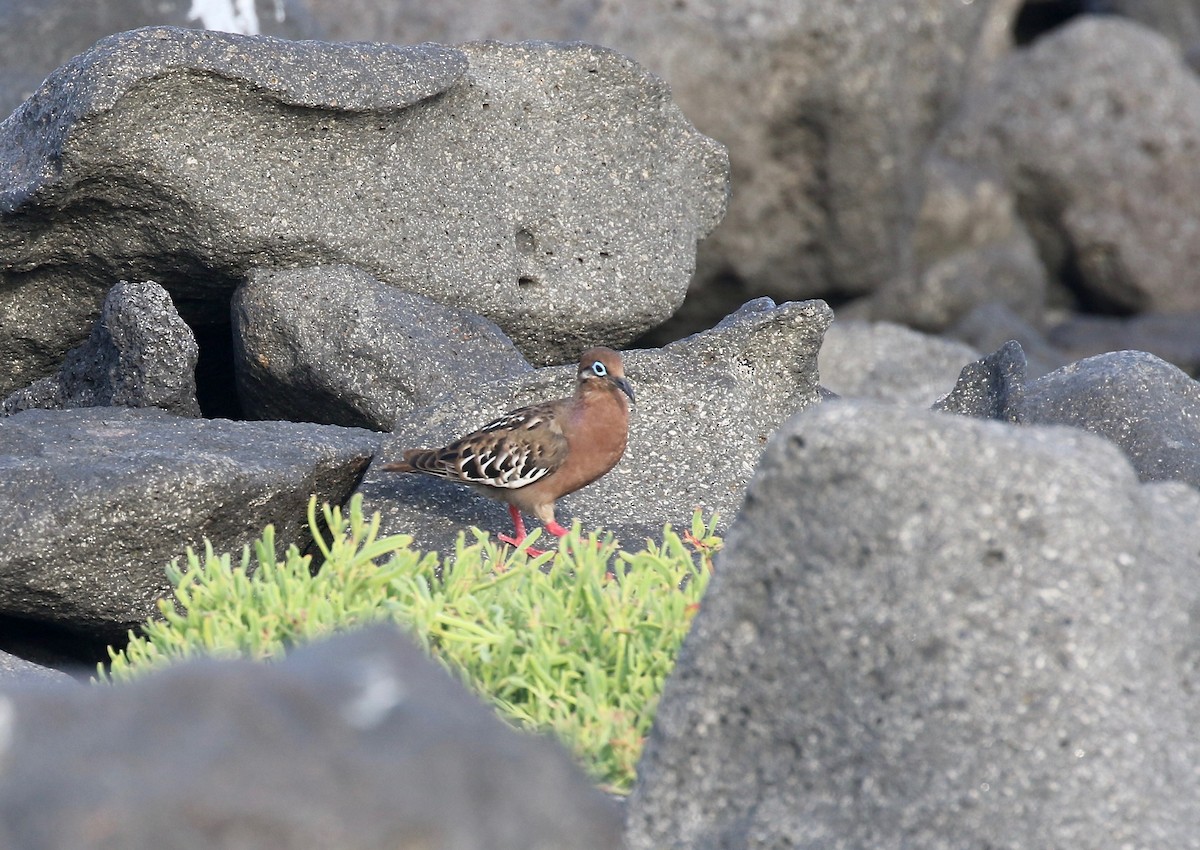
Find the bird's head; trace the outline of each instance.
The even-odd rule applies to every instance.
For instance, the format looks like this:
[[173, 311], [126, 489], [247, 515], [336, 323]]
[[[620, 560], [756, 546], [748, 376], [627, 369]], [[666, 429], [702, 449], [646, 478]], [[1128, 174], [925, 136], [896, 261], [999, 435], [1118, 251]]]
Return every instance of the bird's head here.
[[604, 347], [597, 347], [586, 350], [581, 356], [577, 372], [578, 386], [581, 392], [594, 387], [611, 386], [624, 393], [632, 403], [635, 399], [635, 393], [631, 384], [625, 376], [622, 357], [617, 351]]

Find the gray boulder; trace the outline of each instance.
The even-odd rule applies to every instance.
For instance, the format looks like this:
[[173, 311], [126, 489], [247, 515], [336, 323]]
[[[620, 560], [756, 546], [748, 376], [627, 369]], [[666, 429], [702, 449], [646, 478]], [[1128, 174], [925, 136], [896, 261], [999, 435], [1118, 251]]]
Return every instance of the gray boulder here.
[[964, 366], [952, 391], [931, 406], [935, 411], [1017, 423], [1024, 421], [1025, 415], [1024, 401], [1027, 371], [1026, 358], [1019, 342], [1010, 340], [993, 353]]
[[1029, 423], [1071, 425], [1103, 436], [1122, 448], [1143, 481], [1179, 480], [1200, 488], [1200, 384], [1172, 365], [1146, 352], [1122, 351], [1090, 357], [1049, 374], [1028, 386], [1025, 400], [1026, 418]]
[[[565, 526], [577, 517], [586, 529], [609, 528], [627, 548], [661, 536], [663, 523], [685, 526], [699, 507], [707, 517], [719, 512], [723, 529], [736, 511], [760, 455], [774, 429], [791, 414], [818, 401], [817, 351], [833, 314], [823, 302], [786, 303], [777, 307], [766, 298], [745, 305], [715, 328], [660, 349], [625, 352], [626, 371], [637, 392], [626, 453], [615, 469], [596, 483], [560, 501], [558, 519]], [[494, 534], [513, 530], [505, 507], [459, 485], [418, 475], [375, 471], [372, 466], [359, 489], [369, 510], [381, 510], [385, 532], [412, 534], [418, 547], [452, 552], [457, 534], [473, 525]], [[403, 448], [439, 446], [516, 407], [573, 393], [575, 366], [542, 369], [507, 382], [478, 386], [468, 395], [455, 396], [401, 418], [377, 458], [384, 463], [399, 459]]]
[[1117, 18], [1082, 17], [1041, 39], [1028, 50], [1012, 58], [991, 88], [979, 94], [939, 141], [935, 155], [1000, 175], [1015, 196], [1024, 223], [1052, 277], [1070, 281], [1086, 302], [1120, 310], [1193, 311], [1200, 309], [1200, 290], [1191, 282], [1200, 263], [1200, 242], [1192, 233], [1200, 181], [1194, 154], [1200, 143], [1200, 80], [1184, 63], [1175, 45], [1152, 31]]
[[1195, 827], [1200, 787], [1200, 744], [1195, 733], [1197, 648], [1193, 613], [1200, 600], [1200, 493], [1179, 483], [1143, 485], [1114, 446], [1090, 434], [1063, 428], [1032, 428], [840, 401], [807, 411], [782, 427], [767, 450], [661, 702], [628, 810], [630, 848], [841, 847], [865, 848], [1200, 847]]
[[671, 81], [681, 103], [699, 128], [729, 145], [734, 192], [726, 220], [700, 248], [701, 285], [717, 286], [730, 273], [747, 283], [749, 294], [798, 299], [863, 294], [882, 286], [911, 255], [907, 242], [914, 202], [922, 193], [919, 164], [938, 127], [1008, 50], [1007, 27], [1020, 4], [1019, 0], [950, 5], [934, 0], [900, 0], [883, 16], [873, 4], [850, 4], [833, 0], [797, 0], [767, 5], [751, 0], [705, 6], [661, 0], [655, 3], [620, 3], [602, 21], [613, 37], [602, 41], [630, 52]]
[[978, 358], [979, 352], [962, 343], [928, 335], [888, 322], [836, 321], [825, 334], [819, 357], [822, 385], [844, 397], [877, 400], [926, 407], [953, 388], [964, 364]]
[[14, 366], [6, 381], [17, 387], [52, 371], [62, 353], [84, 334], [99, 304], [97, 282], [130, 276], [157, 280], [171, 293], [189, 325], [228, 327], [228, 298], [250, 268], [345, 263], [364, 268], [388, 284], [485, 316], [500, 325], [527, 356], [539, 362], [563, 362], [595, 339], [621, 345], [668, 316], [683, 299], [695, 261], [695, 245], [723, 216], [728, 162], [722, 146], [695, 131], [671, 99], [665, 85], [626, 58], [599, 47], [542, 43], [398, 46], [301, 42], [159, 27], [111, 36], [62, 67], [0, 127], [0, 158], [13, 164], [0, 180], [0, 358]]
[[311, 17], [306, 12], [304, 0], [214, 0], [208, 3], [191, 0], [91, 0], [85, 4], [70, 0], [0, 0], [0, 119], [7, 115], [22, 101], [31, 96], [50, 72], [106, 35], [149, 25], [170, 25], [293, 38], [318, 37]]
[[71, 682], [71, 678], [67, 673], [32, 662], [0, 650], [0, 686], [7, 682], [24, 681], [48, 681]]
[[256, 270], [235, 294], [232, 305], [235, 361], [238, 391], [245, 416], [252, 419], [283, 419], [389, 430], [400, 415], [430, 404], [443, 393], [466, 393], [480, 384], [511, 378], [532, 368], [498, 327], [486, 319], [398, 290], [349, 265], [290, 270]]
[[190, 661], [128, 685], [45, 689], [3, 687], [4, 764], [0, 780], [0, 843], [8, 850], [78, 849], [205, 850], [248, 847], [299, 850], [508, 850], [518, 848], [619, 850], [621, 821], [614, 804], [594, 788], [554, 741], [513, 731], [397, 630], [379, 627], [299, 648], [277, 665], [239, 661]]
[[922, 189], [911, 232], [911, 254], [906, 262], [897, 264], [893, 275], [866, 302], [866, 315], [872, 318], [904, 322], [930, 332], [941, 331], [957, 322], [982, 303], [997, 302], [1029, 322], [1040, 322], [1046, 307], [1048, 278], [1036, 245], [1019, 213], [1015, 193], [996, 169], [950, 161], [936, 155], [927, 157], [921, 175]]
[[[523, 37], [579, 39], [614, 47], [668, 80], [675, 97], [699, 129], [728, 145], [734, 189], [726, 219], [700, 247], [695, 292], [727, 289], [730, 275], [744, 285], [743, 293], [792, 299], [873, 292], [911, 260], [907, 234], [922, 195], [921, 162], [937, 131], [1011, 48], [1010, 29], [1022, 0], [948, 4], [942, 0], [897, 0], [882, 15], [877, 5], [829, 0], [804, 0], [689, 3], [666, 0], [597, 3], [586, 0], [523, 0], [519, 3], [454, 0], [432, 4], [418, 0], [309, 0], [314, 16], [332, 37], [386, 39], [404, 43]], [[729, 309], [726, 302], [703, 325], [709, 325]]]
[[306, 508], [310, 495], [341, 505], [379, 444], [378, 434], [321, 425], [182, 419], [154, 409], [95, 408], [64, 411], [29, 410], [0, 420], [0, 517], [0, 614], [51, 624], [101, 639], [115, 639], [156, 611], [155, 602], [168, 590], [164, 566], [207, 538], [217, 551], [238, 551], [273, 523], [281, 552], [289, 543], [306, 544]]
[[119, 282], [106, 296], [99, 319], [85, 344], [68, 352], [64, 363], [55, 376], [42, 379], [0, 401], [0, 413], [6, 415], [30, 408], [54, 409], [107, 406], [156, 407], [181, 416], [199, 417], [200, 411], [196, 396], [196, 367], [199, 350], [191, 330], [178, 315], [168, 293], [155, 282]]

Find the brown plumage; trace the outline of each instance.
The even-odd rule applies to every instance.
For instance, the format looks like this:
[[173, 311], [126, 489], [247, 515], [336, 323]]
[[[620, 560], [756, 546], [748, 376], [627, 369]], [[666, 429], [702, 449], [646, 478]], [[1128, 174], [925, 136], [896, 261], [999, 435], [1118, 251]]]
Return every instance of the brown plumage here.
[[466, 484], [488, 496], [507, 502], [514, 525], [514, 536], [499, 535], [503, 541], [517, 546], [527, 536], [521, 512], [536, 516], [550, 533], [560, 538], [567, 531], [555, 521], [555, 501], [593, 482], [613, 468], [623, 455], [627, 440], [629, 411], [635, 392], [625, 376], [621, 354], [611, 349], [597, 346], [583, 353], [578, 364], [576, 391], [573, 397], [522, 407], [439, 449], [406, 449], [402, 461], [381, 466], [384, 471], [416, 472]]

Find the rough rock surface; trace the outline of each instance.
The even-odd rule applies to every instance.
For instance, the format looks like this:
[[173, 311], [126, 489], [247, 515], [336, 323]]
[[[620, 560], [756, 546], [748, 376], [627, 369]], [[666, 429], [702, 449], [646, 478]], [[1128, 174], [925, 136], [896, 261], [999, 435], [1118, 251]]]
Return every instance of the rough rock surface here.
[[877, 400], [926, 407], [953, 388], [963, 366], [979, 357], [978, 352], [965, 344], [926, 335], [889, 322], [835, 321], [825, 335], [819, 358], [822, 385], [843, 397]]
[[228, 325], [228, 296], [250, 268], [345, 263], [361, 267], [389, 284], [494, 319], [531, 360], [562, 363], [595, 339], [621, 345], [668, 316], [682, 302], [695, 261], [695, 244], [722, 218], [726, 198], [727, 158], [722, 147], [689, 125], [662, 82], [614, 51], [586, 45], [475, 44], [458, 47], [300, 42], [158, 27], [112, 36], [56, 71], [0, 128], [0, 159], [14, 163], [0, 182], [0, 355], [15, 366], [11, 380], [40, 378], [84, 331], [99, 304], [98, 282], [131, 277], [159, 280], [190, 324]]
[[303, 546], [306, 508], [310, 495], [339, 504], [347, 498], [381, 439], [372, 432], [309, 424], [255, 423], [183, 419], [154, 409], [93, 408], [64, 411], [28, 410], [0, 420], [0, 518], [0, 607], [0, 614], [53, 623], [87, 635], [116, 638], [155, 611], [154, 603], [168, 588], [163, 566], [209, 538], [217, 551], [237, 551], [273, 522], [280, 551], [293, 541]]
[[68, 352], [57, 375], [39, 380], [0, 401], [0, 413], [6, 415], [30, 408], [54, 409], [107, 406], [156, 407], [181, 416], [199, 417], [195, 374], [199, 350], [192, 332], [176, 312], [169, 294], [155, 282], [121, 282], [109, 291], [87, 343]]
[[628, 811], [630, 848], [813, 847], [895, 848], [1200, 847], [1195, 828], [1200, 779], [1194, 684], [1198, 648], [1192, 614], [1200, 600], [1200, 493], [1176, 482], [1142, 485], [1117, 449], [1092, 435], [1062, 428], [1030, 428], [840, 401], [807, 411], [781, 427], [763, 459], [659, 708]]
[[996, 351], [964, 367], [952, 391], [935, 403], [931, 408], [936, 411], [1016, 423], [1022, 422], [1025, 417], [1024, 401], [1027, 369], [1025, 356], [1021, 345], [1015, 341], [1008, 341]]
[[71, 678], [68, 674], [26, 660], [6, 652], [0, 651], [0, 685], [9, 682], [24, 680], [70, 682]]
[[1200, 384], [1177, 368], [1146, 352], [1124, 351], [1100, 355], [1071, 364], [1032, 383], [1026, 393], [1025, 406], [1028, 423], [1073, 425], [1106, 437], [1124, 451], [1143, 480], [1179, 480], [1200, 488]]
[[928, 331], [940, 331], [956, 322], [981, 303], [998, 302], [1032, 323], [1040, 320], [1045, 309], [1048, 281], [1043, 261], [1018, 211], [1016, 194], [994, 169], [948, 161], [945, 157], [931, 156], [923, 164], [921, 197], [912, 228], [910, 261], [897, 264], [893, 276], [868, 299], [869, 317], [903, 322]]
[[949, 5], [931, 0], [900, 0], [882, 16], [874, 5], [800, 0], [764, 5], [753, 0], [720, 4], [684, 4], [663, 0], [656, 4], [648, 25], [641, 4], [621, 3], [611, 25], [618, 44], [671, 80], [680, 102], [698, 126], [729, 146], [734, 194], [726, 220], [700, 248], [700, 265], [711, 282], [730, 272], [748, 283], [750, 293], [791, 299], [873, 292], [908, 258], [907, 233], [913, 203], [922, 191], [916, 175], [921, 154], [938, 127], [972, 85], [989, 74], [997, 59], [1008, 50], [1007, 27], [1019, 1]]
[[232, 306], [235, 360], [239, 396], [245, 416], [252, 419], [283, 419], [389, 430], [399, 415], [430, 404], [444, 392], [470, 393], [477, 385], [507, 379], [532, 369], [495, 323], [383, 284], [362, 271], [348, 266], [330, 266], [296, 270], [256, 271], [235, 294]]
[[1031, 49], [1013, 57], [990, 90], [982, 92], [940, 141], [937, 154], [1001, 174], [1017, 196], [1017, 207], [1053, 277], [1075, 279], [1086, 300], [1121, 310], [1194, 311], [1200, 309], [1200, 289], [1193, 285], [1194, 270], [1200, 265], [1200, 240], [1194, 238], [1196, 196], [1200, 196], [1200, 172], [1193, 166], [1200, 144], [1200, 81], [1168, 40], [1140, 26], [1116, 18], [1083, 17], [1040, 39]]
[[727, 218], [700, 247], [698, 288], [717, 285], [729, 273], [745, 282], [748, 294], [794, 299], [869, 292], [891, 277], [907, 257], [906, 232], [921, 194], [920, 162], [940, 124], [1010, 48], [1010, 27], [1022, 0], [997, 0], [985, 3], [947, 3], [942, 0], [895, 0], [882, 15], [875, 4], [804, 0], [771, 3], [749, 0], [715, 3], [529, 0], [505, 4], [450, 0], [433, 5], [417, 0], [310, 0], [314, 16], [336, 38], [383, 38], [403, 43], [490, 38], [577, 39], [610, 46], [630, 56], [670, 82], [676, 99], [699, 129], [729, 146], [733, 191]]
[[192, 661], [121, 687], [34, 689], [5, 686], [0, 708], [6, 731], [0, 787], [0, 843], [8, 850], [74, 849], [203, 850], [252, 847], [297, 850], [508, 850], [518, 848], [619, 850], [621, 821], [615, 805], [591, 785], [555, 742], [513, 731], [397, 630], [380, 627], [303, 647], [279, 663]]
[[86, 3], [67, 0], [0, 0], [0, 120], [34, 92], [46, 76], [61, 64], [90, 47], [96, 41], [115, 32], [151, 25], [191, 26], [251, 34], [259, 33], [287, 38], [317, 38], [314, 20], [307, 13], [305, 0], [201, 0], [90, 0]]
[[[767, 299], [758, 299], [725, 319], [718, 327], [660, 349], [625, 352], [626, 371], [637, 392], [626, 455], [608, 476], [559, 502], [558, 520], [566, 526], [577, 517], [585, 528], [609, 528], [625, 546], [639, 545], [646, 537], [658, 538], [666, 521], [677, 527], [689, 523], [695, 508], [721, 514], [723, 529], [735, 512], [770, 434], [791, 414], [818, 401], [817, 351], [833, 314], [821, 301], [787, 303], [777, 307]], [[423, 476], [375, 471], [371, 468], [360, 487], [367, 509], [382, 511], [385, 532], [412, 534], [420, 547], [452, 552], [457, 533], [473, 525], [492, 533], [512, 531], [506, 508], [462, 486]], [[504, 383], [478, 387], [469, 395], [453, 397], [396, 421], [395, 436], [386, 443], [377, 458], [381, 463], [399, 459], [403, 448], [441, 445], [514, 408], [573, 393], [575, 366], [544, 369]]]

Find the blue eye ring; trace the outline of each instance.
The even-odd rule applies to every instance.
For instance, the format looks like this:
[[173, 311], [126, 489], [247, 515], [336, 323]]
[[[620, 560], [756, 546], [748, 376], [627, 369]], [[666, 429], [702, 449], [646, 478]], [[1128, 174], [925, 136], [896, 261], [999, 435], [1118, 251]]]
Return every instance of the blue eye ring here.
[[608, 371], [604, 364], [600, 361], [595, 361], [591, 367], [591, 371], [598, 377], [607, 377]]

